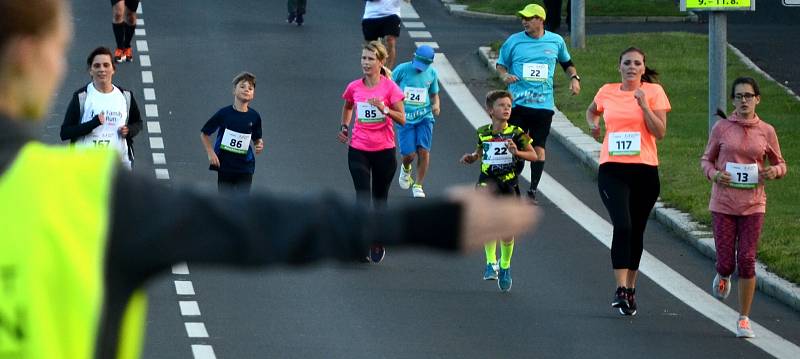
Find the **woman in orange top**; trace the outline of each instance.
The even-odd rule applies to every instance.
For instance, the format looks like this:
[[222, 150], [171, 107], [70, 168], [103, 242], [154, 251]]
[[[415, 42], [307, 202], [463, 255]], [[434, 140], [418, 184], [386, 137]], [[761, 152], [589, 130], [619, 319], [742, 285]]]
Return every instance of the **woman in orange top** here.
[[598, 187], [602, 200], [610, 215], [614, 229], [611, 251], [612, 264], [617, 287], [611, 305], [619, 310], [621, 315], [636, 315], [637, 305], [635, 298], [635, 287], [639, 264], [643, 251], [643, 237], [648, 218], [660, 191], [656, 141], [665, 137], [667, 113], [671, 109], [669, 101], [663, 89], [657, 82], [657, 73], [646, 66], [644, 52], [632, 46], [621, 53], [618, 67], [622, 78], [621, 83], [606, 84], [600, 88], [586, 112], [586, 117], [593, 135], [598, 140], [600, 136], [599, 119], [603, 117], [606, 129], [601, 151], [598, 178]]

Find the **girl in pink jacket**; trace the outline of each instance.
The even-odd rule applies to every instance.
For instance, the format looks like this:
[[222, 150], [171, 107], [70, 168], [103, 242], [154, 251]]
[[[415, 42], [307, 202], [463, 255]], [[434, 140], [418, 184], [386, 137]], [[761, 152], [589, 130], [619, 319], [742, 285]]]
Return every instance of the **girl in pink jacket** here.
[[713, 182], [709, 208], [711, 212], [717, 258], [716, 265], [716, 275], [713, 281], [712, 293], [721, 300], [727, 297], [731, 287], [730, 278], [738, 264], [740, 317], [737, 323], [737, 337], [752, 338], [754, 334], [750, 326], [749, 316], [755, 290], [755, 268], [757, 247], [766, 209], [765, 181], [780, 178], [786, 174], [787, 168], [781, 153], [775, 129], [759, 118], [754, 109], [760, 102], [760, 90], [755, 80], [746, 76], [735, 79], [730, 93], [736, 110], [728, 119], [722, 111], [717, 111], [721, 118], [713, 127], [704, 153], [701, 159], [701, 166], [707, 178]]

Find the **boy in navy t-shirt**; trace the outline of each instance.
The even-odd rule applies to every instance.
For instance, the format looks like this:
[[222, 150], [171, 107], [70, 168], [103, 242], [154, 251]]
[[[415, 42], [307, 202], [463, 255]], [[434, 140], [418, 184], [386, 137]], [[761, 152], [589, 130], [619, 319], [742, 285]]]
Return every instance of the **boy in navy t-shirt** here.
[[[218, 188], [220, 192], [229, 190], [249, 193], [251, 188], [253, 174], [255, 170], [255, 154], [260, 154], [263, 150], [262, 127], [260, 115], [253, 109], [248, 106], [254, 97], [256, 81], [254, 74], [242, 72], [233, 79], [233, 85], [234, 103], [219, 110], [207, 121], [201, 130], [201, 140], [207, 153], [210, 164], [209, 170], [218, 171]], [[210, 136], [215, 132], [218, 133], [212, 147]]]

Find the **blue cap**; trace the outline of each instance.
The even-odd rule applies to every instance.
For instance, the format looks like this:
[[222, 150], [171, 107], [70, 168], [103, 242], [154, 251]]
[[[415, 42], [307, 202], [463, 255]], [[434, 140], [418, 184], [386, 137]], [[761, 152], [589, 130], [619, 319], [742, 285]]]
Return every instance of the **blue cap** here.
[[412, 60], [413, 67], [420, 71], [425, 71], [430, 65], [433, 61], [434, 57], [434, 49], [427, 45], [420, 45], [417, 49]]

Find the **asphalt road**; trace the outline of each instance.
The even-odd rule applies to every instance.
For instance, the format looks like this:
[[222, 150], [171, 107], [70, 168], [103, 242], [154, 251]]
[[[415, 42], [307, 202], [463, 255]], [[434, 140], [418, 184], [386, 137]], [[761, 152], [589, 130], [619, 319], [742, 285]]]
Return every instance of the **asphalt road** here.
[[[548, 199], [542, 198], [545, 220], [537, 233], [525, 237], [516, 245], [513, 262], [514, 285], [510, 293], [500, 293], [495, 282], [482, 281], [483, 253], [459, 258], [415, 250], [397, 251], [390, 248], [382, 264], [327, 263], [307, 268], [277, 267], [245, 271], [189, 263], [190, 275], [163, 274], [147, 287], [151, 297], [145, 358], [192, 358], [192, 345], [210, 345], [218, 358], [457, 358], [600, 358], [620, 356], [658, 358], [699, 357], [769, 357], [764, 351], [710, 320], [644, 276], [638, 285], [639, 314], [634, 318], [621, 317], [608, 306], [614, 288], [608, 250]], [[266, 150], [257, 160], [254, 190], [306, 195], [330, 190], [354, 198], [346, 160], [346, 147], [335, 140], [342, 101], [340, 96], [347, 83], [359, 76], [361, 1], [312, 0], [304, 27], [285, 24], [283, 0], [143, 2], [145, 37], [152, 66], [144, 68], [139, 61], [119, 66], [115, 82], [133, 91], [143, 109], [145, 103], [158, 105], [158, 116], [146, 120], [160, 122], [161, 134], [143, 132], [136, 140], [137, 160], [135, 172], [154, 177], [154, 167], [169, 170], [168, 185], [214, 190], [216, 177], [210, 170], [198, 137], [200, 126], [219, 108], [232, 103], [230, 79], [242, 69], [258, 75], [256, 98], [252, 105], [263, 117]], [[480, 100], [493, 83], [474, 53], [477, 47], [519, 30], [514, 24], [450, 17], [437, 0], [414, 0], [417, 12], [475, 98]], [[430, 197], [440, 196], [448, 186], [473, 183], [480, 169], [457, 164], [459, 156], [473, 147], [474, 131], [447, 93], [442, 94], [442, 116], [436, 123], [431, 169], [425, 188]], [[84, 57], [97, 45], [113, 46], [108, 4], [75, 0], [76, 37], [69, 55], [70, 70], [43, 131], [43, 141], [58, 142], [58, 129], [72, 91], [88, 82]], [[714, 264], [657, 223], [650, 221], [645, 248], [700, 288], [709, 288]], [[581, 167], [561, 145], [550, 139], [546, 171], [607, 221], [592, 172]], [[751, 318], [796, 345], [800, 343], [800, 314], [758, 293]], [[405, 29], [399, 42], [399, 61], [408, 60], [414, 46]], [[198, 301], [200, 317], [182, 317], [177, 301]], [[208, 338], [188, 338], [184, 322], [203, 322]], [[196, 295], [176, 295], [173, 280], [192, 280]], [[413, 200], [394, 184], [390, 194], [390, 206]], [[148, 137], [162, 137], [165, 149], [150, 149]], [[166, 165], [153, 165], [151, 153], [165, 153]], [[157, 100], [144, 101], [143, 88], [154, 88]], [[142, 70], [153, 72], [153, 84], [142, 84]], [[736, 306], [735, 291], [727, 303]], [[688, 24], [696, 31], [703, 25]], [[726, 327], [735, 326], [735, 316]]]

